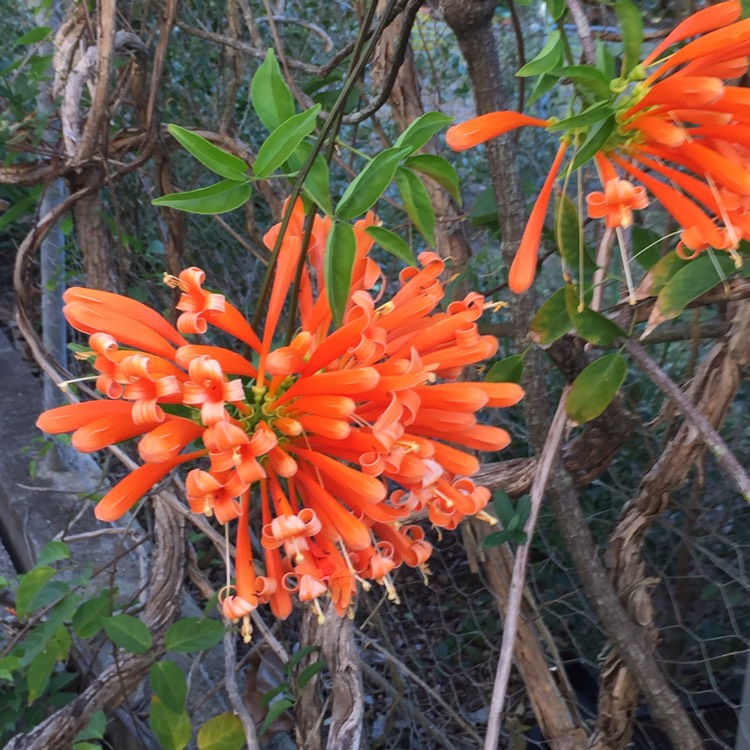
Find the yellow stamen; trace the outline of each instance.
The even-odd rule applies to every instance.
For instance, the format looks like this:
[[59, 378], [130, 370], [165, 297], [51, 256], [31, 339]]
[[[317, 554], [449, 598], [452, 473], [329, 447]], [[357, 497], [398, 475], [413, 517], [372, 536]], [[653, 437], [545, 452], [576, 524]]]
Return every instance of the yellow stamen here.
[[182, 282], [179, 278], [167, 272], [164, 272], [162, 282], [171, 288], [176, 288], [183, 292], [188, 292], [187, 285]]
[[497, 519], [489, 514], [483, 510], [481, 510], [473, 516], [479, 520], [487, 522], [490, 526], [494, 526], [498, 523]]
[[321, 609], [319, 603], [316, 598], [312, 603], [312, 607], [317, 616], [317, 621], [319, 625], [325, 624], [326, 618]]
[[240, 632], [243, 638], [244, 643], [249, 644], [252, 639], [252, 633], [253, 631], [251, 622], [249, 616], [245, 615], [242, 619], [242, 624]]

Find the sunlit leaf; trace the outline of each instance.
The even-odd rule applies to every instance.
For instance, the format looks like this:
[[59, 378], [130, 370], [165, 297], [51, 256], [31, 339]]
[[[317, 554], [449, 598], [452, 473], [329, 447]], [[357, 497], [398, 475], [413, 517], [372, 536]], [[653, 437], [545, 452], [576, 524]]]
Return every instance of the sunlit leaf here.
[[624, 381], [627, 373], [627, 362], [621, 354], [609, 354], [595, 361], [585, 368], [574, 381], [571, 387], [566, 404], [566, 412], [570, 419], [581, 424], [596, 418], [605, 410], [613, 400]]
[[197, 736], [197, 745], [199, 750], [241, 750], [245, 745], [245, 734], [240, 720], [235, 714], [227, 712], [213, 717], [206, 722], [200, 729]]
[[191, 720], [186, 712], [177, 713], [170, 711], [158, 697], [153, 696], [151, 700], [149, 719], [149, 724], [156, 738], [164, 750], [183, 750], [190, 741], [192, 734]]

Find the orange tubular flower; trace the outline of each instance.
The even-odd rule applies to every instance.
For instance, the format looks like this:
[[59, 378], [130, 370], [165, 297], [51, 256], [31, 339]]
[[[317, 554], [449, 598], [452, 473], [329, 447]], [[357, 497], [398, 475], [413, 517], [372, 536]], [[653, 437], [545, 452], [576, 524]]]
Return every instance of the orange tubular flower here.
[[[477, 333], [485, 299], [473, 293], [441, 310], [443, 261], [433, 253], [422, 253], [417, 268], [403, 269], [395, 295], [381, 305], [369, 288], [383, 275], [368, 254], [372, 241], [363, 229], [377, 222], [371, 214], [354, 227], [358, 245], [343, 325], [330, 331], [332, 315], [322, 280], [322, 255], [331, 221], [314, 217], [311, 246], [302, 248], [304, 215], [298, 203], [282, 247], [268, 302], [266, 328], [258, 335], [222, 295], [203, 290], [204, 273], [194, 267], [166, 281], [181, 288], [179, 329], [186, 334], [217, 327], [239, 339], [235, 350], [186, 340], [159, 315], [138, 304], [79, 289], [69, 296], [66, 312], [70, 324], [88, 334], [104, 400], [61, 407], [42, 414], [37, 424], [49, 433], [73, 432], [73, 443], [83, 450], [97, 450], [112, 443], [141, 435], [138, 451], [144, 463], [111, 490], [96, 508], [97, 517], [111, 521], [126, 511], [158, 481], [181, 463], [194, 462], [186, 478], [187, 502], [193, 512], [214, 516], [219, 523], [236, 525], [236, 586], [222, 588], [220, 603], [225, 617], [243, 620], [243, 632], [249, 638], [248, 614], [266, 602], [278, 618], [290, 615], [293, 595], [320, 613], [319, 598], [330, 595], [340, 616], [353, 605], [357, 578], [377, 581], [396, 600], [390, 573], [401, 563], [425, 570], [432, 549], [420, 527], [402, 525], [410, 512], [423, 511], [435, 524], [451, 529], [465, 516], [481, 514], [490, 494], [469, 479], [480, 467], [473, 450], [499, 451], [511, 439], [503, 429], [477, 423], [479, 410], [514, 405], [524, 394], [515, 383], [446, 383], [465, 367], [493, 355], [497, 348], [497, 339]], [[275, 333], [300, 261], [305, 262], [300, 288], [298, 333], [288, 342], [279, 341]], [[254, 562], [249, 527], [258, 515], [262, 560]], [[257, 367], [239, 352], [249, 344], [258, 355]], [[261, 514], [249, 513], [257, 493]], [[274, 242], [279, 228], [273, 227], [265, 241]], [[255, 575], [257, 563], [265, 564], [265, 576]]]
[[[616, 126], [595, 156], [603, 188], [587, 197], [589, 217], [605, 219], [608, 228], [628, 227], [632, 222], [632, 212], [648, 206], [648, 191], [682, 227], [681, 243], [695, 253], [711, 247], [730, 251], [740, 263], [736, 248], [741, 240], [750, 240], [750, 202], [742, 199], [750, 195], [750, 91], [730, 84], [750, 68], [750, 19], [741, 19], [741, 0], [728, 0], [700, 10], [681, 22], [625, 79], [617, 79], [598, 121], [563, 135], [561, 140], [582, 143], [590, 128], [602, 126], [609, 113]], [[561, 147], [532, 212], [509, 277], [510, 290], [524, 292], [533, 281], [540, 237], [549, 197], [562, 162]], [[447, 144], [456, 151], [472, 147], [521, 126], [547, 127], [551, 122], [508, 111], [486, 114], [450, 128], [446, 136]], [[615, 162], [624, 173], [642, 184], [634, 185], [620, 177], [610, 162]], [[672, 46], [693, 39], [669, 54]], [[642, 171], [644, 166], [660, 176], [655, 177]]]

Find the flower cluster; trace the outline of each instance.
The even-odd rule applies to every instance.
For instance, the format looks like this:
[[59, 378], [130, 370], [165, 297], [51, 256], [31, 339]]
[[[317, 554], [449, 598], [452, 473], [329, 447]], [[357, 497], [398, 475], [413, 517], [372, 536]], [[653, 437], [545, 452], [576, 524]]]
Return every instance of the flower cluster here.
[[[97, 387], [107, 399], [58, 407], [41, 415], [37, 426], [49, 433], [72, 432], [72, 445], [87, 453], [139, 435], [138, 452], [144, 464], [115, 485], [96, 506], [95, 515], [104, 521], [117, 519], [175, 466], [198, 460], [186, 477], [187, 500], [193, 512], [214, 516], [223, 525], [237, 520], [236, 585], [222, 592], [223, 612], [231, 619], [244, 618], [261, 603], [268, 603], [278, 618], [289, 616], [293, 593], [319, 610], [317, 599], [329, 593], [340, 615], [350, 609], [357, 581], [382, 583], [395, 598], [389, 573], [400, 564], [423, 568], [432, 551], [421, 527], [408, 523], [409, 517], [422, 512], [434, 525], [452, 530], [464, 516], [482, 515], [490, 493], [470, 479], [480, 466], [472, 451], [498, 451], [510, 442], [505, 430], [476, 422], [479, 409], [514, 405], [523, 395], [521, 387], [510, 383], [454, 382], [465, 367], [494, 355], [497, 339], [477, 332], [485, 300], [474, 293], [441, 309], [443, 261], [433, 253], [422, 253], [419, 266], [401, 271], [399, 287], [388, 301], [380, 302], [373, 290], [386, 288], [380, 269], [368, 255], [372, 241], [364, 229], [376, 221], [372, 215], [354, 225], [357, 244], [347, 307], [342, 325], [335, 329], [324, 282], [323, 257], [331, 220], [315, 217], [306, 257], [302, 259], [304, 212], [298, 202], [282, 240], [261, 336], [222, 295], [203, 290], [204, 272], [194, 267], [166, 280], [181, 291], [177, 329], [155, 311], [134, 300], [101, 291], [73, 287], [66, 292], [64, 313], [71, 326], [90, 336], [91, 357], [98, 374]], [[301, 262], [298, 303], [300, 326], [287, 345], [275, 345], [275, 330]], [[232, 335], [252, 357], [218, 346], [190, 343], [184, 336], [205, 333], [210, 325]], [[251, 493], [264, 561], [263, 575], [258, 574], [251, 547]], [[270, 248], [278, 241], [278, 224], [264, 238]]]
[[[612, 82], [612, 98], [599, 114], [613, 116], [614, 128], [594, 157], [604, 191], [588, 195], [589, 216], [606, 219], [608, 228], [627, 227], [632, 221], [632, 210], [646, 207], [649, 192], [682, 228], [678, 253], [688, 258], [711, 247], [734, 253], [741, 239], [750, 239], [750, 91], [727, 83], [746, 73], [750, 51], [750, 19], [739, 20], [742, 10], [739, 0], [728, 0], [698, 11], [679, 24], [626, 78]], [[601, 127], [601, 120], [590, 126], [564, 134], [557, 154], [533, 210], [510, 272], [509, 287], [519, 294], [530, 287], [535, 275], [541, 233], [554, 182], [560, 172], [567, 146], [584, 141], [591, 127]], [[493, 112], [450, 128], [446, 141], [455, 151], [470, 148], [520, 126], [550, 127], [555, 120], [542, 120], [511, 112]], [[673, 45], [693, 37], [697, 37], [673, 53], [664, 55]], [[618, 175], [617, 168], [639, 184], [635, 185]]]

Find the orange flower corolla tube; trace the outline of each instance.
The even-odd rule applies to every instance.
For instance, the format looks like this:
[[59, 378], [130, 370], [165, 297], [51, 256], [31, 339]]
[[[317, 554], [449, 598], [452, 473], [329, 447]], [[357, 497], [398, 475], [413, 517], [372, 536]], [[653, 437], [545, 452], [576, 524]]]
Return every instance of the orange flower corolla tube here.
[[536, 268], [539, 247], [544, 220], [552, 193], [553, 186], [559, 172], [567, 146], [567, 142], [562, 142], [559, 147], [555, 158], [532, 211], [510, 270], [508, 281], [509, 288], [515, 293], [521, 293], [527, 291], [531, 286], [536, 274]]
[[[301, 245], [305, 218], [297, 206], [287, 236], [281, 238], [282, 253], [265, 329], [256, 333], [222, 294], [203, 290], [204, 272], [194, 267], [166, 281], [180, 288], [181, 329], [193, 336], [216, 327], [236, 340], [221, 347], [200, 339], [188, 343], [157, 314], [118, 300], [106, 305], [84, 290], [73, 295], [66, 308], [71, 325], [88, 334], [104, 400], [54, 409], [38, 418], [40, 427], [54, 433], [73, 432], [73, 443], [84, 450], [95, 450], [124, 439], [139, 438], [138, 451], [143, 464], [110, 490], [97, 508], [97, 517], [114, 521], [174, 468], [186, 463], [185, 499], [191, 511], [209, 516], [236, 536], [236, 581], [221, 588], [220, 609], [226, 618], [243, 620], [242, 635], [250, 638], [249, 613], [266, 602], [278, 618], [290, 615], [293, 598], [321, 613], [320, 598], [330, 596], [339, 615], [351, 610], [359, 579], [384, 585], [388, 597], [398, 599], [389, 574], [402, 563], [423, 569], [432, 549], [422, 529], [407, 523], [412, 512], [449, 530], [465, 516], [480, 513], [490, 494], [469, 479], [480, 467], [473, 450], [498, 450], [510, 441], [505, 431], [478, 421], [488, 407], [513, 405], [523, 393], [516, 384], [452, 383], [464, 366], [478, 363], [497, 352], [497, 339], [479, 334], [478, 321], [484, 309], [484, 297], [472, 292], [442, 308], [444, 261], [433, 252], [421, 253], [416, 267], [402, 270], [389, 298], [381, 271], [368, 255], [372, 242], [363, 229], [379, 222], [370, 214], [355, 226], [356, 256], [342, 327], [332, 330], [330, 307], [322, 280], [324, 251], [331, 221], [313, 216], [309, 248]], [[302, 271], [296, 333], [287, 343], [274, 333], [276, 328], [290, 329], [289, 321], [281, 321], [296, 272]], [[258, 368], [243, 353], [247, 344], [256, 348]], [[252, 532], [260, 541], [260, 549], [250, 547]]]
[[[598, 167], [603, 190], [588, 195], [589, 216], [604, 219], [610, 229], [630, 225], [633, 211], [647, 206], [646, 189], [681, 225], [682, 241], [695, 251], [712, 247], [730, 252], [738, 264], [742, 261], [737, 251], [740, 241], [750, 241], [750, 204], [743, 199], [750, 195], [750, 91], [730, 84], [745, 74], [750, 64], [750, 19], [741, 17], [741, 2], [733, 0], [702, 9], [681, 22], [643, 61], [600, 96], [601, 118], [588, 124], [572, 115], [577, 124], [561, 134], [561, 139], [589, 147], [600, 133], [608, 133], [597, 153], [591, 154]], [[548, 180], [560, 169], [552, 169], [542, 194], [535, 205], [508, 280], [512, 291], [525, 291], [534, 279], [538, 247], [551, 185]], [[553, 121], [526, 121], [516, 113], [498, 112], [470, 120], [449, 130], [448, 144], [457, 149], [470, 147], [525, 123], [547, 128]], [[647, 174], [652, 171], [670, 180], [671, 185]], [[692, 201], [693, 196], [709, 211], [709, 215]], [[628, 187], [628, 176], [641, 183]], [[603, 117], [614, 118], [614, 129]], [[706, 189], [698, 188], [695, 181], [703, 183]], [[706, 188], [714, 195], [708, 199]]]
[[504, 111], [485, 114], [451, 127], [446, 133], [446, 141], [453, 150], [460, 151], [469, 149], [517, 128], [524, 126], [547, 127], [552, 121], [532, 117], [513, 111]]
[[654, 62], [660, 55], [672, 45], [685, 39], [722, 28], [734, 22], [740, 17], [742, 10], [740, 0], [730, 0], [700, 10], [690, 15], [673, 29], [644, 60], [642, 65], [647, 66]]
[[118, 519], [135, 505], [154, 484], [163, 478], [173, 469], [179, 465], [202, 455], [201, 451], [177, 457], [166, 462], [155, 464], [145, 464], [129, 474], [109, 491], [97, 504], [94, 511], [97, 519], [101, 521], [113, 521]]

